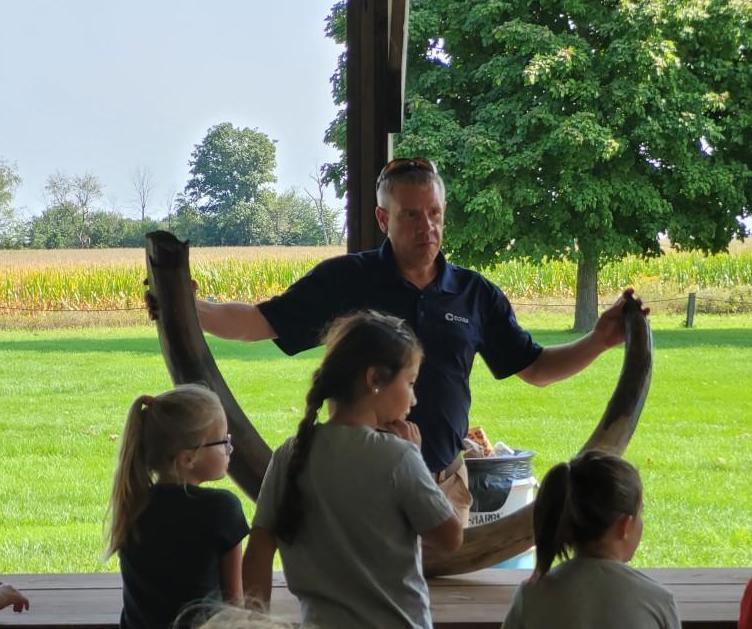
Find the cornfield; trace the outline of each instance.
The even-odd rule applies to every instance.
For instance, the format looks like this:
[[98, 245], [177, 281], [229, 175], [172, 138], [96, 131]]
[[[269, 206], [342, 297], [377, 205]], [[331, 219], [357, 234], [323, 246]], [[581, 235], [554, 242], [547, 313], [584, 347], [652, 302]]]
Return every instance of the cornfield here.
[[[127, 250], [45, 251], [18, 251], [0, 252], [0, 312], [68, 309], [74, 310], [136, 309], [143, 305], [144, 250]], [[661, 296], [685, 295], [690, 291], [737, 291], [741, 288], [746, 296], [752, 292], [752, 249], [743, 246], [731, 254], [707, 256], [696, 253], [674, 252], [652, 259], [630, 256], [606, 265], [599, 271], [599, 290], [603, 296], [614, 296], [625, 286], [634, 286], [642, 295]], [[343, 252], [342, 248], [266, 248], [195, 249], [191, 251], [192, 273], [200, 288], [200, 295], [222, 301], [235, 300], [253, 302], [278, 294], [321, 260]], [[553, 259], [539, 265], [519, 259], [481, 270], [514, 300], [574, 300], [577, 267], [571, 262]]]
[[[752, 251], [736, 255], [722, 254], [706, 256], [699, 253], [673, 252], [657, 258], [648, 258], [629, 256], [605, 265], [598, 273], [599, 292], [604, 295], [617, 293], [627, 285], [668, 294], [682, 293], [704, 289], [731, 288], [741, 286], [752, 286]], [[483, 270], [484, 274], [504, 289], [510, 297], [532, 299], [550, 297], [574, 298], [576, 290], [576, 266], [573, 262], [561, 260], [551, 260], [541, 264], [536, 264], [522, 260], [513, 260]]]

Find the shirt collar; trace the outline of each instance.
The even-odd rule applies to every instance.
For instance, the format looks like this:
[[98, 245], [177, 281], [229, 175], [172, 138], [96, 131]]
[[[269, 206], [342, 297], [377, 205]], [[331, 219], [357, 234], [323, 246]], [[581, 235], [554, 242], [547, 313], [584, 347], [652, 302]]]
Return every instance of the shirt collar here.
[[[456, 268], [452, 264], [447, 262], [443, 252], [440, 251], [437, 257], [438, 273], [436, 279], [428, 286], [426, 290], [433, 288], [441, 292], [446, 293], [455, 294], [459, 292], [459, 288]], [[380, 260], [389, 273], [395, 280], [404, 281], [399, 272], [391, 243], [387, 236], [380, 247], [378, 255]]]

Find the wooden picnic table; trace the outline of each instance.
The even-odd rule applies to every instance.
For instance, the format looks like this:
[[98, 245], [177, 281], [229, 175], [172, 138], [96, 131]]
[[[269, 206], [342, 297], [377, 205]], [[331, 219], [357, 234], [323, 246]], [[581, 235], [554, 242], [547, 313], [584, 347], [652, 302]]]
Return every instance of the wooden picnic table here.
[[[117, 627], [122, 600], [120, 575], [116, 573], [64, 574], [6, 575], [2, 579], [23, 591], [31, 600], [31, 610], [18, 615], [7, 609], [0, 612], [0, 625], [44, 629], [80, 627], [87, 629], [113, 629]], [[436, 629], [499, 629], [517, 585], [530, 574], [525, 570], [484, 570], [466, 575], [429, 580], [432, 612]], [[644, 571], [674, 592], [685, 629], [736, 629], [739, 605], [745, 584], [752, 576], [752, 569], [649, 569]], [[293, 621], [299, 618], [297, 601], [287, 590], [282, 573], [275, 573], [272, 600], [272, 615]]]

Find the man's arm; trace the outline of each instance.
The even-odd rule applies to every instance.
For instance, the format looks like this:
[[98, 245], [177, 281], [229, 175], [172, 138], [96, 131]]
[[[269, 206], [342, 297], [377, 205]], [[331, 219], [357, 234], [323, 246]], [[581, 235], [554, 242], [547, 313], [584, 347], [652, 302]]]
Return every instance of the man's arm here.
[[542, 387], [567, 378], [582, 371], [608, 348], [591, 332], [580, 339], [571, 343], [547, 347], [543, 349], [536, 360], [526, 368], [517, 374], [521, 379], [530, 384]]
[[256, 305], [233, 302], [225, 303], [218, 303], [196, 300], [196, 304], [200, 323], [203, 330], [221, 338], [236, 340], [251, 341], [263, 340], [277, 338], [277, 333]]
[[[533, 363], [517, 374], [525, 382], [538, 386], [545, 386], [579, 373], [589, 365], [602, 353], [608, 349], [623, 342], [624, 338], [624, 319], [623, 310], [626, 298], [622, 296], [608, 309], [602, 313], [591, 332], [574, 342], [545, 348]], [[628, 288], [624, 293], [631, 295], [634, 291]], [[643, 308], [643, 314], [648, 315], [649, 308]], [[638, 298], [638, 304], [642, 305]]]

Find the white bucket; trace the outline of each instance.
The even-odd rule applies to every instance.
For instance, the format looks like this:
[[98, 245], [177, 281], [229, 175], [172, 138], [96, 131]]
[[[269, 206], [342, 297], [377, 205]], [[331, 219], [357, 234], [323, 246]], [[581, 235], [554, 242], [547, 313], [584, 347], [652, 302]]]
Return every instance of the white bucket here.
[[[508, 474], [502, 473], [501, 478], [505, 478], [509, 488], [505, 499], [502, 491], [498, 497], [504, 501], [499, 508], [492, 511], [471, 511], [469, 518], [469, 528], [475, 527], [494, 522], [534, 502], [538, 482], [532, 474], [530, 463], [532, 452], [517, 450], [513, 454], [495, 457], [495, 460], [505, 459], [508, 463]], [[493, 566], [495, 568], [533, 569], [535, 564], [535, 548], [531, 549]], [[487, 458], [475, 460], [466, 459], [470, 474], [483, 474], [483, 467], [494, 464], [493, 460]], [[493, 493], [490, 500], [485, 501], [485, 505], [494, 504]]]
[[511, 487], [508, 495], [501, 508], [495, 511], [487, 512], [471, 512], [469, 519], [469, 528], [486, 524], [496, 521], [509, 514], [533, 502], [537, 485], [536, 479], [533, 476], [522, 479], [515, 479], [511, 481]]

